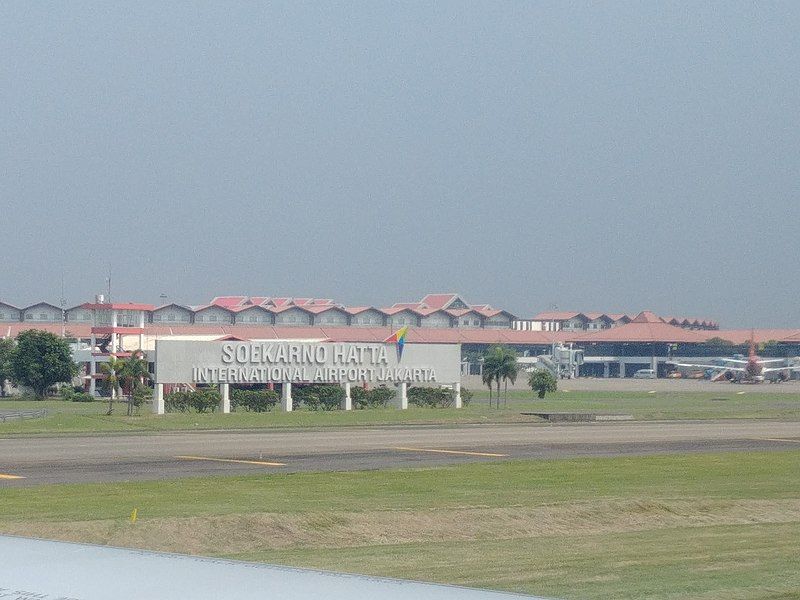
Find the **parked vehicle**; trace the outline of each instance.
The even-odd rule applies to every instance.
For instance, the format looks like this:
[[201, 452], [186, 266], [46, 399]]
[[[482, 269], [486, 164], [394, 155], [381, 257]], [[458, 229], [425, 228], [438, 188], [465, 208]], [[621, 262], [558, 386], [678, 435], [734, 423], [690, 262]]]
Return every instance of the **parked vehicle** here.
[[644, 379], [655, 379], [657, 376], [655, 370], [651, 369], [639, 369], [634, 373], [633, 378]]

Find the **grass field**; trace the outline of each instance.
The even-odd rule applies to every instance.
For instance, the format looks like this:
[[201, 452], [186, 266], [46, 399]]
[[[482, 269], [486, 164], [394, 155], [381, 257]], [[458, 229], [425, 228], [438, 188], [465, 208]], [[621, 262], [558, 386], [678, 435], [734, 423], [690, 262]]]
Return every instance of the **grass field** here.
[[800, 395], [780, 393], [755, 393], [661, 392], [654, 394], [639, 392], [557, 392], [542, 400], [532, 398], [531, 393], [509, 392], [508, 404], [499, 409], [487, 407], [484, 391], [478, 391], [471, 405], [462, 409], [410, 409], [403, 412], [392, 408], [354, 411], [311, 412], [302, 409], [289, 414], [276, 411], [266, 413], [200, 414], [194, 413], [157, 416], [148, 412], [149, 406], [142, 407], [140, 416], [126, 417], [124, 406], [118, 404], [115, 415], [106, 416], [107, 403], [77, 403], [58, 401], [0, 400], [0, 410], [47, 408], [48, 417], [32, 420], [0, 423], [0, 434], [54, 434], [93, 432], [122, 432], [206, 429], [339, 426], [359, 425], [488, 423], [529, 421], [537, 419], [520, 413], [533, 411], [554, 412], [589, 412], [630, 414], [641, 420], [705, 419], [726, 418], [749, 419], [755, 418], [800, 420]]
[[[476, 463], [434, 469], [290, 474], [133, 483], [49, 486], [0, 490], [0, 532], [193, 553], [505, 589], [561, 598], [800, 598], [800, 451]], [[135, 506], [140, 517], [134, 525], [127, 518]]]

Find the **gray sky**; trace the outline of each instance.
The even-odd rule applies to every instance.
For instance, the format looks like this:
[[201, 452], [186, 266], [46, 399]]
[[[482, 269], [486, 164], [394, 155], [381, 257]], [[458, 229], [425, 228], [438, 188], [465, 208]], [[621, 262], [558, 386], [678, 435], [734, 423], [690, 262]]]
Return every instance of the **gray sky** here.
[[526, 317], [551, 305], [580, 310], [638, 310], [716, 318], [725, 326], [800, 326], [798, 174], [800, 170], [800, 3], [542, 2], [296, 3], [24, 3], [0, 3], [0, 299], [16, 303], [58, 299], [63, 272], [68, 303], [80, 302], [103, 290], [108, 262], [112, 263], [115, 300], [200, 302], [220, 293], [332, 297], [348, 304], [380, 304], [418, 298], [427, 291], [460, 291], [469, 302], [488, 302]]

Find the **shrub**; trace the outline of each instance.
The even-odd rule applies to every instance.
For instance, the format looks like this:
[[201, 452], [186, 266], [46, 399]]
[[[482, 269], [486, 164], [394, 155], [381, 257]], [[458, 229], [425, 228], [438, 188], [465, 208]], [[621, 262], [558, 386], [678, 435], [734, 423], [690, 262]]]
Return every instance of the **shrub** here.
[[344, 389], [337, 385], [332, 384], [328, 385], [310, 385], [293, 388], [292, 392], [293, 400], [303, 405], [310, 410], [314, 411], [321, 410], [333, 410], [340, 407], [345, 395]]
[[221, 395], [218, 389], [212, 388], [203, 388], [191, 393], [190, 404], [198, 413], [204, 413], [208, 411], [213, 412], [221, 402]]
[[351, 396], [354, 408], [358, 409], [375, 408], [382, 408], [388, 406], [396, 394], [395, 390], [385, 387], [378, 387], [368, 390], [361, 387], [351, 388]]
[[180, 412], [182, 413], [189, 412], [190, 406], [190, 396], [193, 392], [173, 392], [166, 396], [164, 403], [166, 412]]
[[76, 386], [77, 387], [69, 386], [62, 386], [59, 390], [59, 398], [65, 401], [80, 402], [91, 402], [96, 399], [90, 394], [84, 391], [82, 387]]
[[444, 408], [452, 406], [455, 400], [455, 393], [454, 389], [433, 387], [413, 387], [408, 390], [407, 395], [409, 403], [419, 407]]
[[367, 392], [367, 405], [370, 407], [377, 407], [382, 408], [388, 406], [391, 401], [396, 397], [396, 390], [385, 387], [377, 387]]
[[550, 372], [540, 369], [538, 369], [530, 374], [528, 382], [533, 391], [537, 393], [538, 398], [544, 398], [547, 392], [553, 392], [557, 391], [557, 380]]
[[243, 389], [234, 388], [230, 390], [231, 407], [232, 411], [241, 408], [249, 412], [267, 412], [274, 408], [278, 402], [279, 396], [276, 391], [265, 389], [261, 390]]
[[462, 406], [468, 406], [473, 398], [474, 392], [466, 388], [462, 388], [461, 391]]
[[73, 393], [70, 401], [77, 402], [92, 402], [96, 400], [94, 396], [87, 392], [82, 391]]
[[367, 397], [368, 391], [364, 387], [358, 386], [351, 386], [351, 397], [353, 408], [358, 409], [362, 409], [368, 407], [367, 401]]
[[199, 413], [213, 412], [219, 404], [221, 400], [220, 392], [216, 389], [212, 388], [199, 388], [195, 391], [179, 392], [175, 392], [169, 395], [165, 400], [165, 410], [168, 412], [188, 412], [192, 409]]
[[152, 389], [146, 385], [137, 382], [132, 392], [130, 400], [133, 407], [137, 410], [146, 403], [149, 402], [152, 397]]

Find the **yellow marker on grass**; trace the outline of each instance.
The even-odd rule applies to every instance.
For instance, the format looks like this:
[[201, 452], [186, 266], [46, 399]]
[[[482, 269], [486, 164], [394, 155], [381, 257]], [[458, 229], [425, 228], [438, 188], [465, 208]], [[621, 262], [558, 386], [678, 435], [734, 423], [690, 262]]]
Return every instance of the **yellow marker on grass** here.
[[130, 522], [134, 525], [137, 519], [138, 509], [134, 508], [131, 513], [130, 518]]

